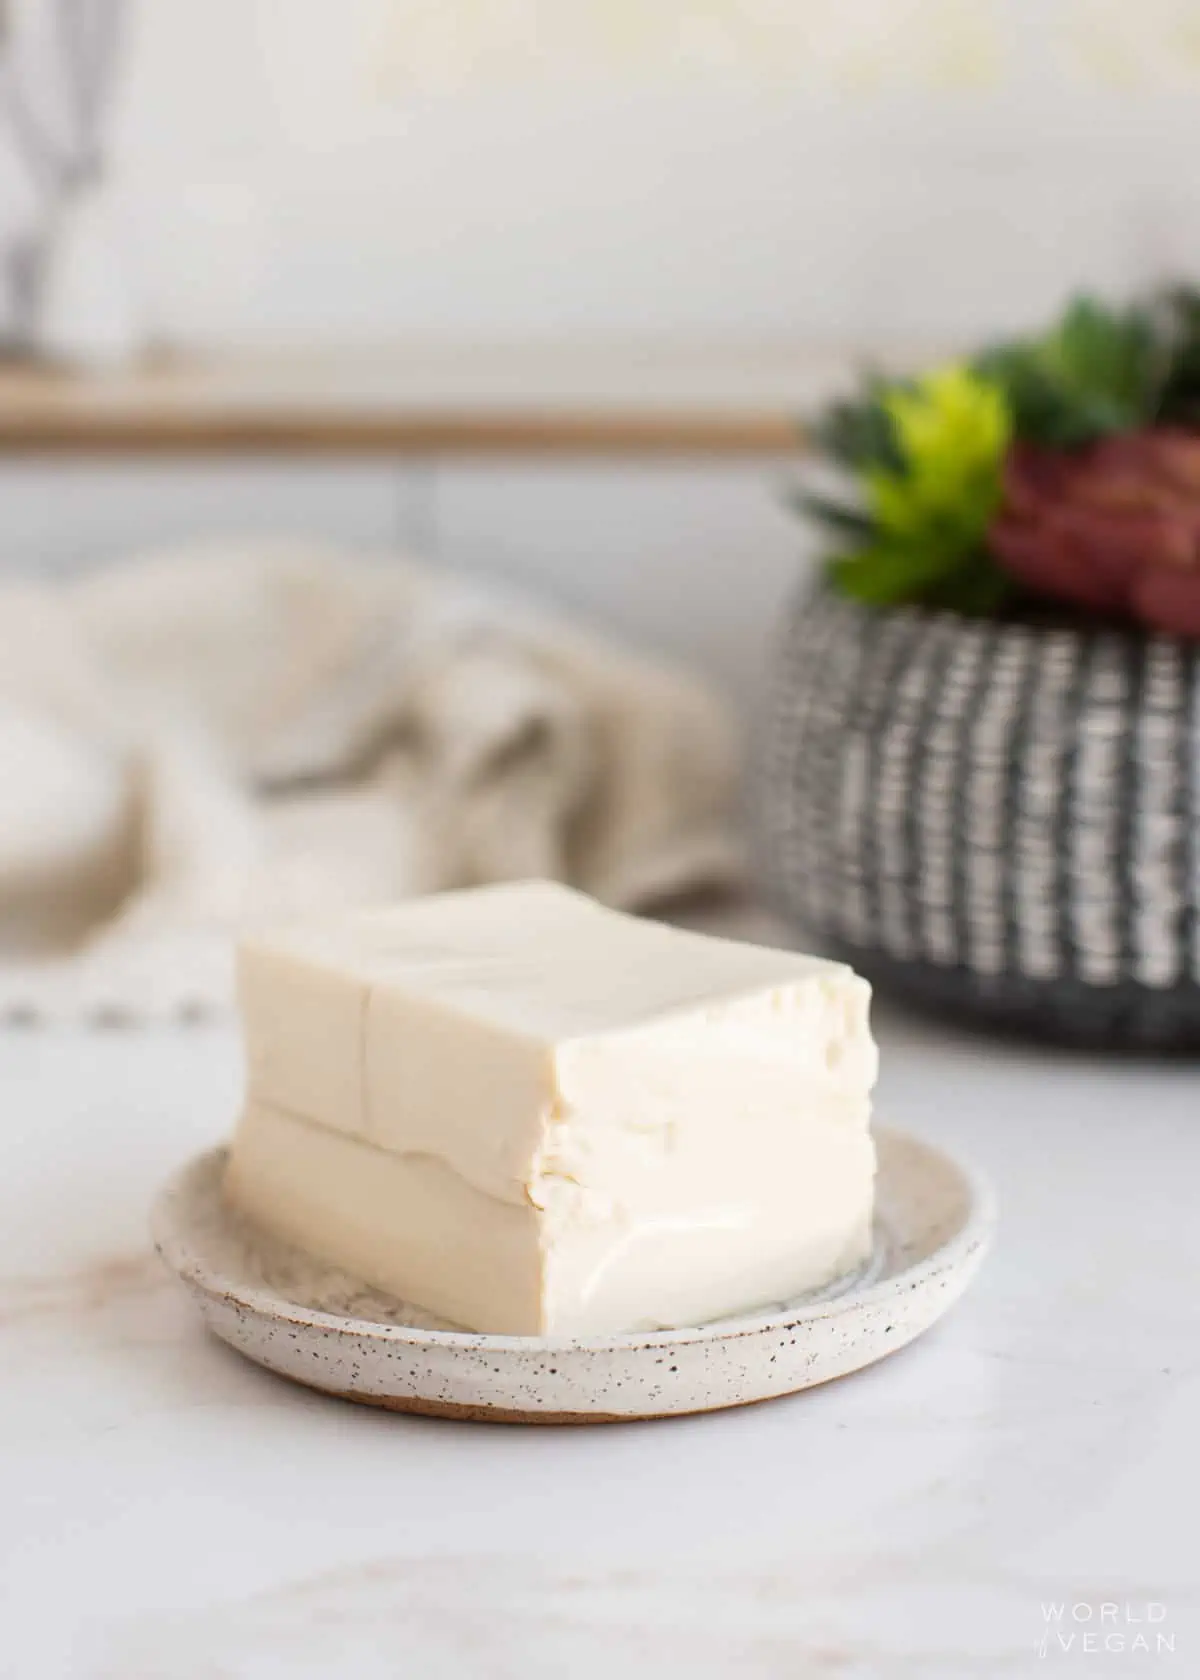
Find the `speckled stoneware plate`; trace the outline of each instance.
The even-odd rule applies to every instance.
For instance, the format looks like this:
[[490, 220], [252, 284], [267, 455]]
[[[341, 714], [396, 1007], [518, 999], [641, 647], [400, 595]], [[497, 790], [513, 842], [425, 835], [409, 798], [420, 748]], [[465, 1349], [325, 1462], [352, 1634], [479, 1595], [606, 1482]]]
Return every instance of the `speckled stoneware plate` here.
[[477, 1420], [554, 1423], [605, 1422], [685, 1415], [778, 1397], [853, 1372], [904, 1346], [934, 1323], [964, 1293], [989, 1245], [995, 1222], [993, 1199], [986, 1187], [947, 1155], [907, 1134], [877, 1128], [879, 1170], [874, 1252], [866, 1265], [825, 1289], [755, 1313], [688, 1329], [574, 1340], [504, 1337], [463, 1332], [255, 1231], [224, 1205], [219, 1189], [226, 1151], [211, 1151], [191, 1162], [165, 1187], [153, 1212], [153, 1233], [158, 1252], [191, 1291], [211, 1331], [249, 1358], [285, 1377], [346, 1399], [393, 1410]]

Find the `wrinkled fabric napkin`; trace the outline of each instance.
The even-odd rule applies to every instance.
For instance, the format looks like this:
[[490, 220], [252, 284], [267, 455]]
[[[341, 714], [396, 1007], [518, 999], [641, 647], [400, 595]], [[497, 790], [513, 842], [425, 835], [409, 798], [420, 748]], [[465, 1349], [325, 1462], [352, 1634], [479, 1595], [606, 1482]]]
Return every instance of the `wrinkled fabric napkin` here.
[[0, 1014], [10, 1018], [141, 1019], [222, 1013], [232, 1006], [231, 935], [254, 925], [491, 880], [546, 876], [571, 881], [613, 905], [639, 909], [693, 890], [734, 885], [741, 869], [733, 816], [736, 755], [727, 711], [695, 678], [608, 644], [547, 613], [398, 556], [363, 557], [307, 544], [255, 540], [145, 557], [72, 582], [0, 584]]

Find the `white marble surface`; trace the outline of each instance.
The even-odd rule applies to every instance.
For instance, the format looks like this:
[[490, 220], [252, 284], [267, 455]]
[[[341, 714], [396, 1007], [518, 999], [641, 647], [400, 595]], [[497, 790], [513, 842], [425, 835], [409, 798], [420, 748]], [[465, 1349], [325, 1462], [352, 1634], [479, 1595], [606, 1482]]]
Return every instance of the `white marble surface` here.
[[[229, 1128], [239, 1077], [233, 1034], [213, 1029], [131, 1035], [8, 1034], [0, 1042], [0, 1672], [8, 1680], [510, 1680], [807, 1680], [957, 1680], [1063, 1672], [1200, 1674], [1199, 1417], [1200, 1413], [1200, 1070], [1112, 1063], [996, 1044], [880, 1010], [885, 1069], [880, 1106], [890, 1119], [964, 1151], [993, 1175], [1002, 1199], [1001, 1243], [971, 1296], [923, 1342], [866, 1373], [770, 1406], [689, 1421], [592, 1430], [528, 1431], [437, 1423], [355, 1409], [284, 1385], [205, 1337], [187, 1303], [146, 1252], [145, 1207], [169, 1168]], [[1064, 1603], [1075, 1648], [1038, 1654], [1047, 1602]], [[1086, 1632], [1124, 1639], [1126, 1652], [1083, 1649]], [[1129, 1650], [1140, 1633], [1175, 1644], [1157, 1654]], [[1121, 1622], [1099, 1623], [1101, 1602], [1118, 1605]], [[1163, 1606], [1161, 1623], [1138, 1622], [1148, 1603]]]

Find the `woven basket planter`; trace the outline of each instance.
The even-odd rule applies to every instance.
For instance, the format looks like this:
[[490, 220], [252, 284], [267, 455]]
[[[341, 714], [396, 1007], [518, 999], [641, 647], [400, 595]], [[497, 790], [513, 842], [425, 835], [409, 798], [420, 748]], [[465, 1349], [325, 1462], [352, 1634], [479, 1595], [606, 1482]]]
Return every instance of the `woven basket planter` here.
[[1188, 644], [1130, 633], [976, 621], [910, 608], [875, 612], [820, 592], [800, 603], [785, 630], [761, 741], [758, 817], [763, 865], [776, 906], [877, 982], [927, 1003], [1043, 1036], [1124, 1048], [1200, 1050], [1200, 651]]

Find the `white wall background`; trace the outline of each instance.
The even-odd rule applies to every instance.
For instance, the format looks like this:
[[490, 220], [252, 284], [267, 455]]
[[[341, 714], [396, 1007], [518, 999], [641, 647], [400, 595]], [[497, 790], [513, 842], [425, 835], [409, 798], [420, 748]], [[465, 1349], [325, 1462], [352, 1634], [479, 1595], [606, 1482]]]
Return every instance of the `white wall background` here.
[[[1188, 0], [132, 0], [113, 145], [117, 194], [148, 316], [166, 335], [206, 338], [433, 334], [455, 339], [664, 332], [683, 337], [835, 334], [848, 339], [983, 330], [1036, 317], [1074, 283], [1126, 288], [1167, 269], [1200, 268], [1200, 180], [1193, 164], [1200, 132], [1200, 4]], [[40, 107], [54, 114], [50, 0], [16, 0], [15, 55]], [[0, 224], [18, 222], [33, 204], [28, 180], [0, 151]]]
[[148, 298], [164, 330], [191, 335], [432, 334], [453, 339], [665, 332], [683, 338], [835, 335], [846, 340], [985, 331], [1039, 317], [1072, 285], [1135, 286], [1166, 270], [1200, 266], [1200, 7], [1192, 0], [455, 0], [142, 0], [133, 34], [117, 144], [123, 200], [137, 234]]
[[[112, 145], [114, 194], [147, 327], [158, 337], [194, 342], [413, 337], [453, 342], [664, 336], [701, 343], [824, 338], [852, 344], [987, 333], [1041, 318], [1077, 285], [1124, 293], [1168, 273], [1200, 272], [1200, 3], [1196, 0], [140, 0], [134, 7]], [[696, 657], [743, 694], [753, 687], [765, 634], [794, 571], [797, 540], [764, 469], [384, 472], [194, 471], [5, 471], [0, 551], [14, 564], [74, 564], [197, 531], [289, 526], [362, 539], [431, 542], [443, 558], [518, 577], [582, 605], [600, 619]], [[36, 90], [46, 93], [48, 0], [18, 0], [17, 50]], [[0, 231], [20, 226], [37, 201], [19, 167], [0, 150]]]

